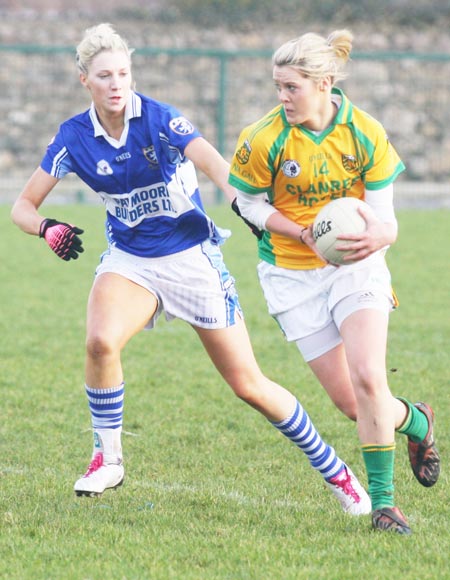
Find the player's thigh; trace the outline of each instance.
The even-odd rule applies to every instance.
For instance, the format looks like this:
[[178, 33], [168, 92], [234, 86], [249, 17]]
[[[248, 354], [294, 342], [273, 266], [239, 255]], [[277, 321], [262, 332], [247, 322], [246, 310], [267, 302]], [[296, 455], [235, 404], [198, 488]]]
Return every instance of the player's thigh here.
[[238, 317], [235, 324], [221, 329], [207, 329], [194, 327], [200, 338], [208, 354], [218, 371], [233, 388], [237, 387], [242, 383], [260, 381], [262, 374], [256, 361], [245, 323], [242, 318]]
[[336, 318], [340, 319], [339, 330], [344, 342], [348, 363], [353, 372], [374, 373], [378, 369], [381, 373], [385, 372], [385, 366], [389, 316], [391, 305], [387, 297], [381, 296], [369, 306], [362, 307], [355, 296], [349, 296], [335, 306]]
[[386, 357], [388, 326], [388, 313], [377, 309], [365, 308], [354, 312], [345, 318], [341, 324], [340, 331], [344, 342], [347, 359], [353, 382], [355, 386], [359, 383], [386, 383]]
[[95, 280], [89, 296], [87, 311], [87, 330], [88, 340], [96, 337], [116, 343], [121, 347], [136, 333], [142, 330], [155, 313], [158, 304], [157, 299], [151, 292], [141, 286], [118, 274], [112, 273], [105, 273], [98, 276]]

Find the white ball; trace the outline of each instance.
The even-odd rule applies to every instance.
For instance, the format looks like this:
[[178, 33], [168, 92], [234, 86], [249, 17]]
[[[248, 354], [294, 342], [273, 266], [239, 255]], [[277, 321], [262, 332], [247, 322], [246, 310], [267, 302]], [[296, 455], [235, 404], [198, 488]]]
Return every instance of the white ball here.
[[313, 236], [318, 250], [331, 264], [344, 265], [353, 263], [353, 261], [344, 261], [343, 257], [352, 252], [343, 250], [335, 250], [336, 245], [345, 245], [353, 242], [340, 239], [337, 239], [337, 235], [344, 234], [356, 234], [365, 231], [366, 227], [366, 223], [362, 216], [358, 213], [358, 207], [368, 206], [365, 202], [356, 198], [348, 197], [333, 200], [322, 208], [316, 217], [313, 226]]

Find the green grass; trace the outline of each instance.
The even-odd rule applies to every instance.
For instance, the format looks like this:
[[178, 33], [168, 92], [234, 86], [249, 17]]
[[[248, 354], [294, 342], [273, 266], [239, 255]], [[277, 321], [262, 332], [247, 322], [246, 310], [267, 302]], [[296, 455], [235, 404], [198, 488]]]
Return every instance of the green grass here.
[[[178, 321], [168, 324], [161, 320], [154, 331], [141, 333], [130, 342], [123, 355], [127, 386], [123, 444], [128, 474], [123, 487], [94, 500], [75, 497], [72, 488], [75, 478], [85, 470], [91, 449], [90, 421], [83, 386], [85, 304], [94, 270], [103, 247], [103, 209], [86, 206], [47, 208], [45, 214], [69, 220], [84, 228], [85, 254], [76, 262], [64, 263], [51, 253], [43, 241], [23, 234], [9, 222], [9, 207], [0, 207], [0, 253], [2, 260], [0, 339], [2, 410], [0, 428], [0, 578], [15, 580], [68, 579], [284, 580], [399, 577], [406, 580], [450, 578], [448, 555], [450, 550], [448, 453], [449, 449], [449, 386], [448, 351], [450, 328], [448, 305], [450, 290], [449, 211], [400, 211], [400, 239], [387, 255], [401, 306], [392, 316], [388, 360], [393, 393], [430, 402], [437, 413], [437, 439], [443, 459], [442, 477], [434, 489], [423, 489], [410, 474], [404, 440], [399, 436], [396, 463], [396, 497], [414, 529], [411, 537], [372, 533], [369, 518], [345, 517], [300, 452], [274, 431], [261, 416], [237, 400], [214, 370], [189, 326]], [[355, 426], [335, 410], [292, 345], [287, 345], [267, 312], [255, 274], [256, 256], [254, 239], [227, 207], [210, 211], [220, 225], [233, 228], [233, 235], [223, 248], [227, 263], [235, 277], [256, 353], [264, 371], [297, 394], [323, 435], [366, 481]]]

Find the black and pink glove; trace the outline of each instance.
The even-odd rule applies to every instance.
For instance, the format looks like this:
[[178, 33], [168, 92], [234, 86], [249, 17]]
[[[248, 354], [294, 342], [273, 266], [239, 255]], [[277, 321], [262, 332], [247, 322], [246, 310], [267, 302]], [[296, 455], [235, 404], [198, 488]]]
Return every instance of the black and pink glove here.
[[82, 242], [78, 235], [83, 233], [83, 230], [75, 226], [52, 219], [44, 219], [40, 227], [39, 237], [44, 238], [51, 249], [63, 260], [68, 261], [71, 259], [77, 259], [79, 254], [83, 252]]

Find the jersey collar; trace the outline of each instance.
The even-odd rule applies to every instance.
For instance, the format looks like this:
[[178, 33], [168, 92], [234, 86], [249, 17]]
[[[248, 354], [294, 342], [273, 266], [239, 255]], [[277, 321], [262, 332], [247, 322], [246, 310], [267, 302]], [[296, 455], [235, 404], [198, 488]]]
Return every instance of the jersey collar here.
[[[331, 99], [335, 102], [338, 107], [338, 111], [333, 121], [332, 125], [340, 124], [344, 124], [351, 123], [353, 114], [353, 106], [349, 99], [345, 95], [342, 90], [335, 87], [333, 87], [331, 93]], [[291, 126], [287, 121], [283, 105], [278, 105], [279, 110], [285, 126]]]
[[331, 93], [331, 97], [333, 101], [340, 104], [338, 111], [334, 120], [333, 124], [344, 124], [351, 123], [352, 120], [353, 108], [352, 104], [349, 100], [345, 95], [342, 90], [335, 87], [333, 87]]
[[124, 115], [124, 130], [120, 142], [110, 137], [100, 123], [95, 108], [94, 103], [91, 103], [89, 115], [94, 128], [94, 136], [97, 137], [102, 136], [109, 142], [119, 143], [122, 146], [126, 140], [128, 132], [129, 120], [141, 116], [142, 108], [142, 101], [139, 95], [132, 91], [126, 105]]

